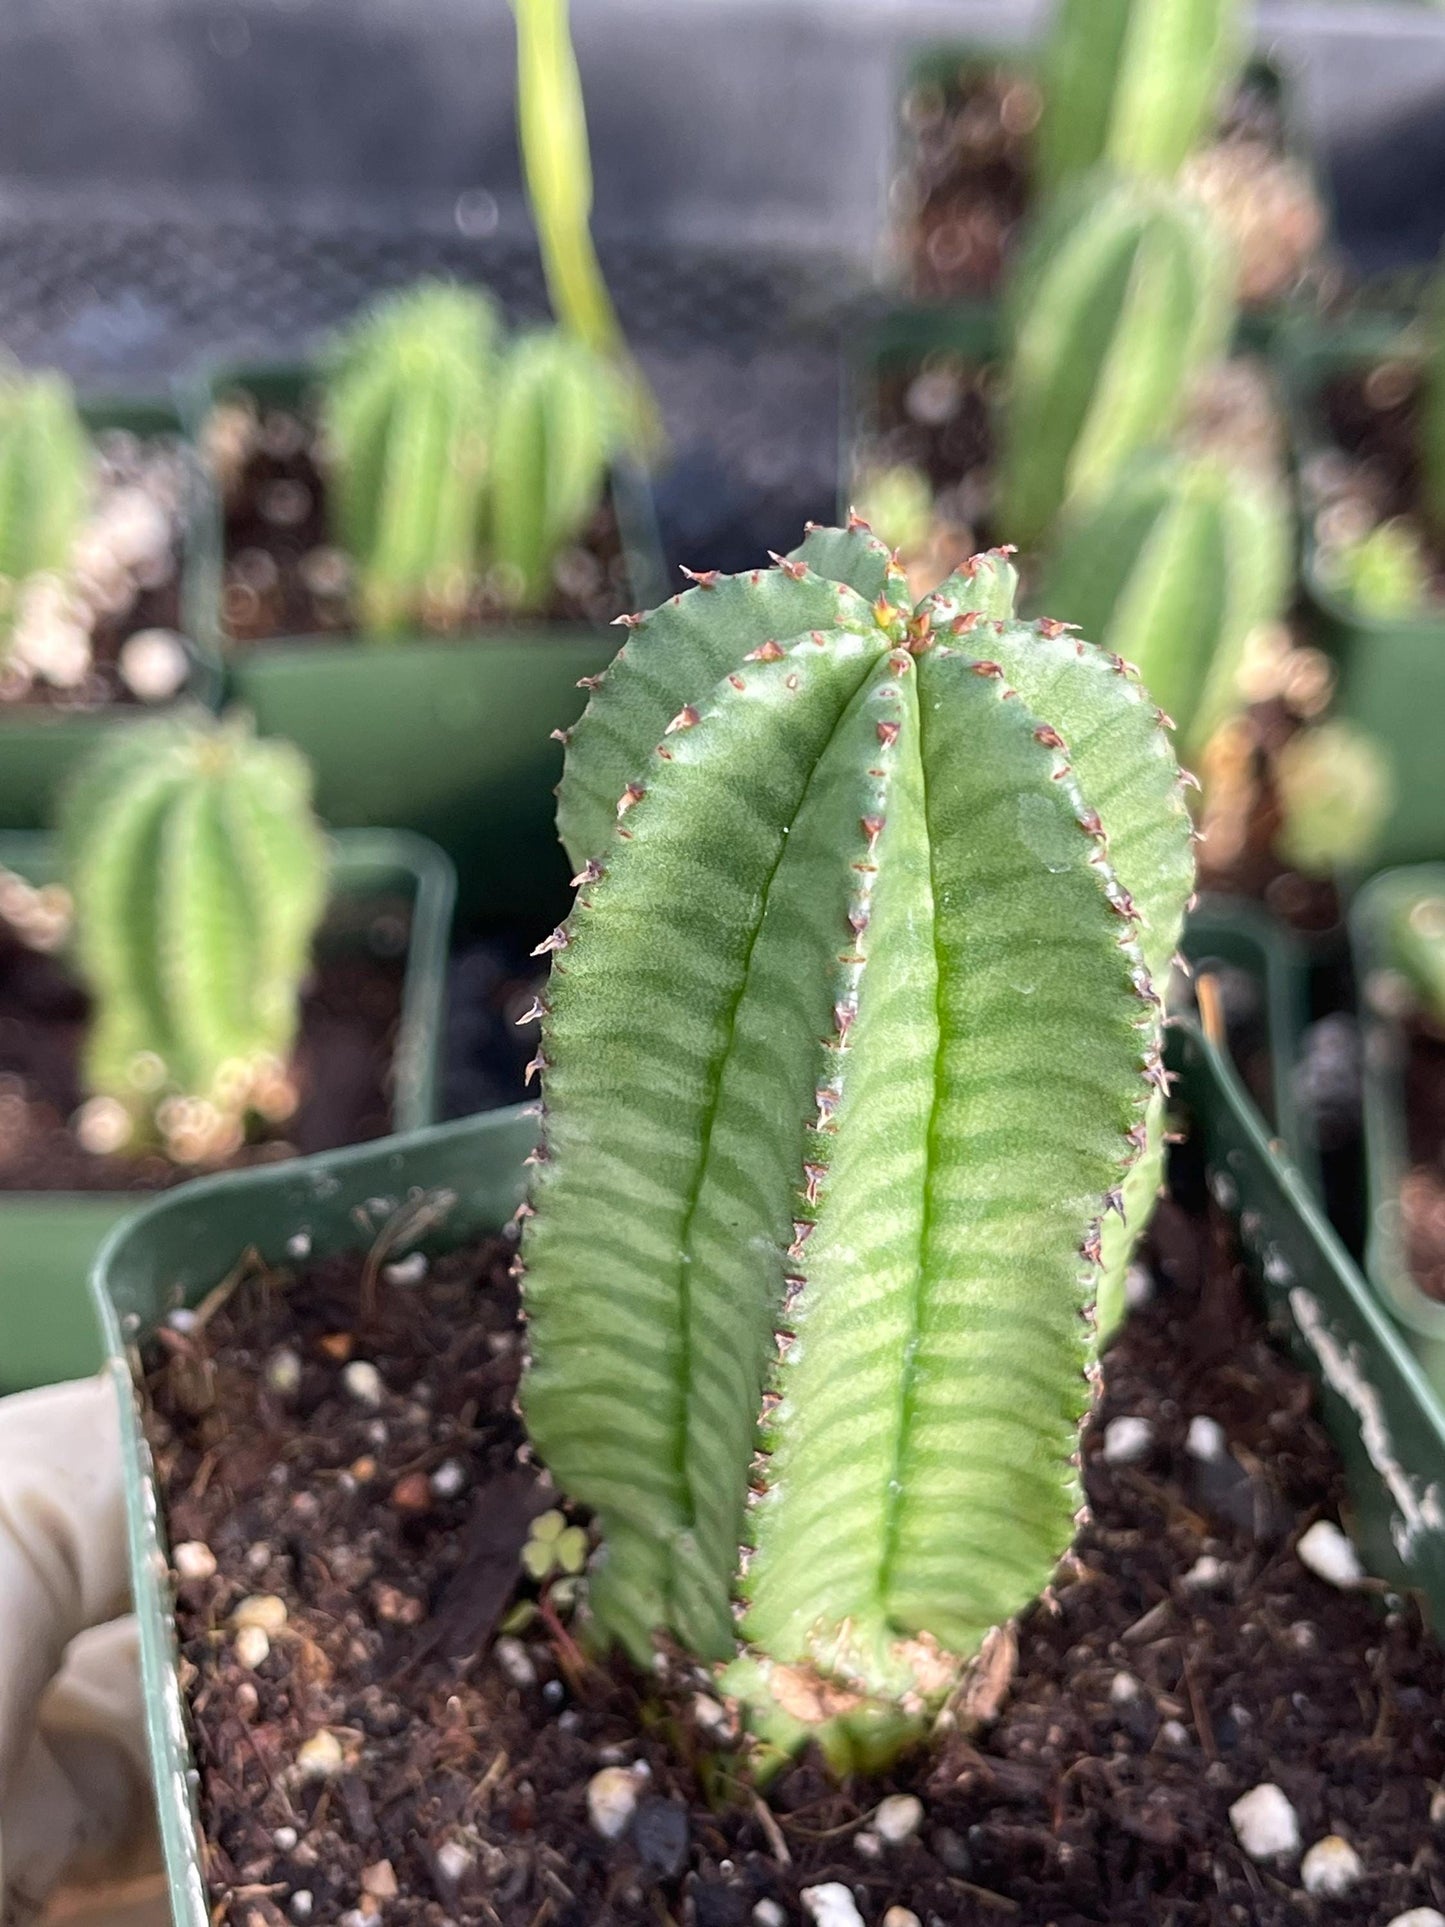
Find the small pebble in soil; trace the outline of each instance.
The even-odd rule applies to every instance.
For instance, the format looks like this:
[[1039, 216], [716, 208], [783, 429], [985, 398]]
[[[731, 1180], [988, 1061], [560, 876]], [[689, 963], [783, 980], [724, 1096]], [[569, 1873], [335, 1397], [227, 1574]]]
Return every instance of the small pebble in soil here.
[[875, 1810], [872, 1823], [874, 1829], [889, 1845], [896, 1845], [908, 1839], [918, 1831], [924, 1816], [923, 1804], [915, 1795], [895, 1794], [885, 1798]]
[[192, 1540], [182, 1542], [173, 1548], [172, 1561], [178, 1577], [184, 1581], [206, 1580], [217, 1572], [217, 1560], [211, 1548], [205, 1542]]
[[1445, 1915], [1433, 1907], [1425, 1906], [1408, 1910], [1394, 1917], [1387, 1923], [1385, 1927], [1445, 1927]]
[[1227, 1449], [1227, 1438], [1223, 1429], [1216, 1420], [1205, 1415], [1197, 1415], [1191, 1418], [1186, 1439], [1185, 1451], [1193, 1458], [1202, 1462], [1214, 1462], [1223, 1458]]
[[398, 1881], [392, 1863], [389, 1859], [383, 1859], [365, 1867], [362, 1872], [361, 1881], [363, 1892], [375, 1900], [395, 1899], [399, 1891]]
[[818, 1927], [866, 1927], [851, 1890], [840, 1882], [828, 1882], [802, 1889], [801, 1898], [805, 1911]]
[[727, 1734], [731, 1727], [731, 1721], [725, 1708], [717, 1701], [706, 1694], [698, 1693], [693, 1696], [692, 1707], [694, 1720], [702, 1731], [714, 1737]]
[[1110, 1701], [1116, 1706], [1128, 1705], [1138, 1699], [1142, 1690], [1139, 1680], [1133, 1675], [1125, 1671], [1119, 1671], [1114, 1674], [1110, 1687]]
[[299, 1390], [302, 1374], [302, 1361], [298, 1353], [290, 1347], [282, 1346], [272, 1352], [265, 1365], [265, 1381], [268, 1388], [280, 1398], [290, 1398]]
[[1359, 1586], [1366, 1576], [1354, 1546], [1337, 1524], [1328, 1520], [1319, 1520], [1302, 1534], [1296, 1546], [1296, 1554], [1302, 1564], [1325, 1582], [1342, 1590], [1350, 1590]]
[[337, 1738], [329, 1729], [323, 1728], [306, 1740], [298, 1750], [295, 1761], [296, 1776], [303, 1781], [332, 1779], [342, 1771], [344, 1764], [343, 1750]]
[[864, 1860], [878, 1860], [884, 1852], [884, 1843], [880, 1835], [872, 1829], [865, 1828], [858, 1831], [854, 1837], [853, 1846], [855, 1853]]
[[454, 1840], [445, 1842], [437, 1849], [436, 1862], [438, 1869], [445, 1880], [454, 1885], [459, 1884], [473, 1864], [473, 1855], [461, 1844]]
[[389, 1286], [405, 1288], [421, 1284], [428, 1274], [429, 1262], [425, 1253], [419, 1251], [382, 1266], [382, 1277]]
[[294, 1849], [298, 1843], [299, 1835], [296, 1828], [288, 1825], [284, 1825], [275, 1829], [272, 1834], [273, 1845], [281, 1852], [288, 1853]]
[[177, 694], [187, 677], [189, 664], [183, 637], [162, 627], [140, 630], [128, 638], [120, 648], [116, 664], [122, 681], [139, 700], [151, 703], [165, 702]]
[[396, 1482], [391, 1491], [390, 1502], [399, 1512], [424, 1513], [430, 1509], [432, 1498], [432, 1487], [427, 1475], [421, 1472], [413, 1472], [405, 1475]]
[[310, 1889], [299, 1889], [292, 1894], [287, 1910], [292, 1920], [298, 1923], [310, 1922], [314, 1909], [314, 1895]]
[[505, 1635], [496, 1639], [493, 1649], [498, 1666], [512, 1683], [523, 1688], [535, 1685], [537, 1681], [536, 1668], [524, 1644], [514, 1636]]
[[271, 1648], [270, 1639], [266, 1631], [258, 1624], [245, 1624], [238, 1630], [234, 1643], [234, 1655], [238, 1664], [250, 1671], [258, 1667], [268, 1658]]
[[1207, 1554], [1200, 1556], [1183, 1576], [1180, 1582], [1186, 1589], [1200, 1591], [1218, 1591], [1228, 1587], [1232, 1575], [1230, 1566], [1216, 1557]]
[[1149, 1304], [1154, 1295], [1154, 1282], [1152, 1274], [1147, 1267], [1141, 1264], [1134, 1264], [1129, 1266], [1126, 1272], [1124, 1289], [1126, 1302], [1130, 1309], [1139, 1309]]
[[369, 1361], [353, 1360], [344, 1367], [341, 1380], [347, 1393], [359, 1403], [371, 1407], [380, 1407], [385, 1395], [385, 1386], [377, 1367]]
[[594, 1830], [605, 1838], [619, 1839], [631, 1823], [638, 1804], [638, 1778], [631, 1769], [613, 1766], [604, 1768], [592, 1776], [587, 1787], [587, 1803], [589, 1820]]
[[270, 1635], [278, 1634], [287, 1624], [288, 1611], [285, 1601], [276, 1594], [254, 1594], [243, 1598], [233, 1610], [229, 1620], [232, 1628], [238, 1631], [248, 1627], [256, 1627]]
[[919, 1916], [909, 1908], [899, 1905], [889, 1906], [882, 1919], [881, 1927], [922, 1927]]
[[1170, 1751], [1179, 1752], [1187, 1750], [1192, 1743], [1189, 1729], [1178, 1719], [1170, 1719], [1163, 1723], [1159, 1731], [1159, 1742]]
[[431, 1475], [430, 1484], [433, 1494], [440, 1499], [449, 1500], [459, 1496], [468, 1483], [468, 1475], [465, 1466], [457, 1459], [448, 1459], [438, 1466]]
[[1360, 1858], [1348, 1841], [1338, 1834], [1330, 1834], [1319, 1840], [1307, 1850], [1301, 1863], [1300, 1874], [1305, 1891], [1312, 1896], [1328, 1898], [1340, 1897], [1355, 1886], [1364, 1874]]
[[754, 1906], [751, 1917], [754, 1927], [787, 1927], [787, 1916], [784, 1909], [776, 1902], [770, 1899], [763, 1899]]
[[1445, 1787], [1439, 1787], [1432, 1795], [1429, 1810], [1429, 1821], [1434, 1826], [1445, 1826]]
[[286, 1254], [294, 1260], [303, 1260], [310, 1255], [312, 1241], [309, 1233], [302, 1231], [291, 1235], [286, 1242]]
[[1137, 1463], [1146, 1458], [1152, 1449], [1154, 1441], [1154, 1428], [1148, 1419], [1126, 1415], [1111, 1420], [1105, 1429], [1102, 1451], [1105, 1462], [1111, 1465], [1128, 1465]]
[[1256, 1786], [1233, 1803], [1229, 1810], [1230, 1822], [1243, 1850], [1255, 1861], [1291, 1856], [1299, 1852], [1300, 1839], [1297, 1813], [1284, 1793], [1276, 1784], [1266, 1782]]
[[687, 1809], [680, 1802], [650, 1795], [640, 1803], [633, 1825], [633, 1842], [645, 1867], [663, 1878], [671, 1878], [681, 1871], [687, 1857], [690, 1829]]

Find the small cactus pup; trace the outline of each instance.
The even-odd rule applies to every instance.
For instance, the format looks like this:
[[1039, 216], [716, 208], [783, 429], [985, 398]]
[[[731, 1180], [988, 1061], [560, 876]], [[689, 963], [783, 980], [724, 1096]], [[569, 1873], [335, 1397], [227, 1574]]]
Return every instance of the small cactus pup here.
[[1007, 361], [998, 485], [998, 524], [1028, 548], [1039, 542], [1065, 503], [1094, 499], [1138, 451], [1166, 441], [1184, 413], [1191, 382], [1224, 347], [1233, 323], [1232, 263], [1208, 215], [1167, 187], [1094, 175], [1080, 181], [1041, 214], [1005, 298]]
[[601, 500], [611, 462], [625, 441], [627, 401], [617, 364], [573, 335], [548, 328], [519, 336], [508, 347], [500, 368], [494, 427], [492, 484], [489, 493], [490, 560], [504, 600], [518, 607], [537, 608], [547, 601], [559, 552], [580, 534]]
[[889, 551], [859, 522], [810, 534], [773, 568], [728, 578], [707, 572], [655, 612], [627, 618], [628, 637], [569, 738], [558, 821], [579, 876], [573, 915], [546, 943], [554, 964], [540, 1015], [544, 1124], [520, 1251], [531, 1356], [521, 1396], [528, 1427], [561, 1487], [596, 1511], [605, 1545], [590, 1593], [597, 1622], [644, 1664], [667, 1639], [714, 1665], [764, 1744], [764, 1758], [816, 1738], [837, 1768], [878, 1761], [925, 1729], [985, 1636], [1043, 1588], [1076, 1529], [1079, 1427], [1089, 1405], [1102, 1230], [1147, 1143], [1149, 1098], [1161, 1081], [1159, 991], [1192, 883], [1191, 829], [1177, 766], [1156, 709], [1129, 668], [1053, 622], [1020, 623], [1006, 554], [976, 557], [914, 609]]
[[249, 1116], [282, 1122], [296, 1106], [289, 1065], [298, 1029], [300, 992], [325, 903], [327, 866], [323, 835], [311, 807], [310, 769], [291, 744], [257, 740], [242, 720], [202, 726], [159, 718], [119, 733], [81, 768], [63, 800], [60, 824], [64, 877], [73, 903], [73, 954], [94, 1006], [82, 1066], [95, 1138], [118, 1150], [133, 1142], [157, 1142], [178, 1163], [213, 1162], [239, 1149]]
[[59, 374], [27, 374], [13, 364], [0, 368], [0, 663], [4, 660], [26, 616], [27, 601], [47, 588], [60, 589], [71, 570], [72, 556], [87, 516], [93, 476], [92, 451], [68, 382]]
[[1178, 725], [1183, 752], [1194, 757], [1240, 701], [1236, 681], [1250, 635], [1283, 614], [1292, 578], [1293, 524], [1287, 493], [1274, 479], [1250, 475], [1214, 456], [1192, 457], [1161, 452], [1140, 457], [1085, 509], [1066, 518], [1042, 573], [1039, 606], [1066, 612], [1090, 638], [1135, 664], [1148, 690]]
[[1041, 185], [1051, 192], [1102, 162], [1126, 174], [1170, 180], [1208, 129], [1223, 92], [1240, 73], [1244, 48], [1242, 0], [1059, 0], [1045, 48], [1043, 62], [1044, 108], [1038, 135], [1037, 170]]
[[492, 299], [481, 291], [441, 282], [424, 282], [381, 300], [348, 327], [334, 344], [322, 385], [321, 418], [336, 539], [356, 565], [360, 610], [367, 627], [383, 635], [420, 623], [452, 628], [462, 620], [481, 572], [484, 497], [489, 473], [500, 324]]

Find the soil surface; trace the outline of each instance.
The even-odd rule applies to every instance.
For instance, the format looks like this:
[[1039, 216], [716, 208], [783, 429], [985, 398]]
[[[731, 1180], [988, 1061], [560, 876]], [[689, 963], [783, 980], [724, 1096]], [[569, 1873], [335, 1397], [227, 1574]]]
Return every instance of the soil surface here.
[[[288, 636], [344, 635], [356, 629], [351, 564], [330, 538], [324, 468], [317, 449], [314, 423], [306, 416], [275, 409], [247, 415], [244, 404], [227, 404], [227, 440], [237, 441], [229, 466], [223, 463], [224, 535], [223, 625], [228, 636], [240, 645]], [[619, 527], [609, 497], [601, 504], [577, 543], [558, 556], [553, 599], [541, 615], [513, 615], [480, 583], [462, 627], [543, 620], [607, 622], [631, 606]]]
[[[1092, 1515], [1049, 1600], [1028, 1611], [976, 1711], [993, 1724], [953, 1734], [884, 1778], [835, 1786], [807, 1759], [755, 1794], [683, 1668], [651, 1680], [584, 1658], [553, 1599], [517, 1569], [532, 1518], [551, 1500], [510, 1409], [521, 1353], [505, 1240], [449, 1256], [424, 1279], [346, 1259], [241, 1283], [201, 1331], [183, 1316], [149, 1350], [150, 1431], [180, 1579], [178, 1621], [217, 1923], [496, 1927], [725, 1926], [805, 1921], [803, 1890], [839, 1881], [869, 1927], [905, 1906], [926, 1926], [1272, 1927], [1343, 1918], [1380, 1927], [1403, 1908], [1445, 1902], [1445, 1869], [1428, 1814], [1445, 1765], [1445, 1656], [1409, 1607], [1377, 1590], [1339, 1592], [1306, 1570], [1292, 1551], [1299, 1532], [1343, 1503], [1340, 1467], [1312, 1411], [1313, 1386], [1266, 1343], [1222, 1226], [1169, 1204], [1153, 1232], [1153, 1290], [1106, 1359], [1104, 1404], [1084, 1454]], [[1364, 1875], [1343, 1904], [1305, 1898], [1296, 1856], [1257, 1865], [1242, 1852], [1227, 1815], [1234, 1800], [1264, 1781], [1280, 1786], [1297, 1811], [1304, 1846], [1339, 1831], [1360, 1855]], [[587, 1784], [603, 1766], [633, 1768], [638, 1804], [624, 1837], [606, 1840], [588, 1823]], [[916, 1794], [923, 1808], [917, 1831], [889, 1845], [869, 1823], [887, 1792]], [[1142, 1457], [1106, 1463], [1107, 1422], [1127, 1415], [1153, 1427]], [[1185, 1444], [1199, 1416], [1223, 1428], [1212, 1458]], [[271, 1628], [248, 1655], [231, 1615]]]
[[[951, 75], [920, 81], [903, 97], [902, 116], [907, 160], [895, 190], [913, 293], [924, 300], [988, 297], [996, 293], [1032, 201], [1033, 138], [1043, 105], [1037, 81], [1016, 69], [967, 59]], [[1305, 265], [1321, 238], [1322, 219], [1308, 182], [1294, 179], [1278, 99], [1262, 80], [1246, 77], [1221, 115], [1213, 141], [1196, 160], [1199, 191], [1233, 210], [1243, 262], [1241, 294], [1245, 300], [1278, 298]], [[1257, 233], [1260, 208], [1269, 216], [1269, 233]]]
[[1445, 1039], [1416, 1021], [1406, 1026], [1405, 1093], [1407, 1144], [1412, 1166], [1402, 1183], [1401, 1201], [1409, 1262], [1419, 1286], [1429, 1295], [1445, 1303]]
[[[159, 1191], [196, 1175], [197, 1167], [176, 1165], [160, 1153], [101, 1155], [84, 1150], [69, 1125], [83, 1098], [79, 1068], [89, 1007], [85, 992], [59, 960], [21, 946], [0, 927], [0, 1191]], [[268, 1162], [379, 1137], [390, 1131], [390, 1073], [402, 998], [405, 955], [376, 955], [357, 948], [327, 950], [324, 938], [320, 960], [304, 995], [294, 1070], [302, 1101], [293, 1117], [228, 1161], [226, 1168]], [[404, 911], [388, 906], [382, 913], [388, 931], [404, 936]]]

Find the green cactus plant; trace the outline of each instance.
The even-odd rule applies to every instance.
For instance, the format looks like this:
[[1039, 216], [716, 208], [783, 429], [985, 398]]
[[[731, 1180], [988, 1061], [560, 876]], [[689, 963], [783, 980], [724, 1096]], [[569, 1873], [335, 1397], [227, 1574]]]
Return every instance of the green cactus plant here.
[[559, 550], [578, 535], [596, 509], [612, 458], [623, 442], [625, 401], [621, 379], [613, 363], [573, 336], [551, 328], [523, 335], [510, 344], [502, 363], [493, 432], [493, 483], [490, 492], [490, 549], [506, 597], [519, 605], [533, 607], [544, 602], [551, 587], [553, 565]]
[[1171, 179], [1204, 133], [1224, 90], [1239, 74], [1244, 48], [1242, 0], [1059, 0], [1043, 58], [1044, 110], [1038, 133], [1036, 163], [1039, 183], [1050, 192], [1103, 162], [1128, 175]]
[[18, 614], [26, 583], [41, 574], [65, 575], [88, 508], [92, 469], [90, 445], [68, 382], [58, 374], [27, 375], [15, 365], [0, 369], [0, 657]]
[[1040, 607], [1066, 612], [1088, 636], [1134, 663], [1155, 700], [1177, 721], [1182, 749], [1193, 757], [1239, 703], [1235, 683], [1248, 636], [1282, 614], [1292, 584], [1293, 516], [1285, 490], [1274, 480], [1250, 475], [1219, 458], [1156, 453], [1132, 463], [1099, 498], [1066, 520], [1044, 569], [1039, 595]]
[[1431, 594], [1431, 564], [1420, 535], [1408, 519], [1396, 516], [1321, 552], [1321, 569], [1328, 580], [1361, 616], [1377, 620], [1402, 620], [1420, 615], [1428, 606]]
[[1373, 737], [1344, 720], [1332, 719], [1298, 732], [1285, 743], [1273, 762], [1273, 778], [1281, 819], [1274, 843], [1279, 856], [1302, 874], [1323, 878], [1366, 862], [1373, 852], [1395, 797], [1389, 759]]
[[978, 557], [910, 612], [890, 553], [859, 523], [818, 531], [769, 571], [707, 575], [630, 629], [569, 739], [558, 822], [579, 876], [573, 915], [541, 948], [555, 955], [540, 1018], [545, 1123], [520, 1251], [531, 1353], [522, 1399], [533, 1437], [562, 1486], [597, 1512], [605, 1546], [590, 1595], [600, 1625], [645, 1662], [661, 1635], [720, 1666], [756, 1730], [779, 1748], [816, 1736], [839, 1766], [887, 1754], [938, 1707], [982, 1636], [1047, 1583], [1079, 1509], [1078, 1428], [1088, 1403], [1102, 1217], [1125, 1210], [1160, 1083], [1160, 995], [1192, 877], [1189, 812], [1159, 715], [1126, 665], [1049, 622], [1017, 622], [1006, 556]]
[[73, 901], [75, 961], [94, 1004], [82, 1068], [87, 1089], [130, 1123], [114, 1142], [155, 1140], [180, 1162], [206, 1162], [236, 1149], [250, 1112], [280, 1120], [295, 1105], [288, 1067], [298, 1028], [300, 989], [327, 894], [323, 835], [310, 807], [310, 769], [291, 744], [256, 740], [245, 721], [202, 726], [158, 719], [118, 734], [83, 766], [63, 800], [59, 825], [66, 883]]
[[1404, 977], [1421, 1009], [1437, 1026], [1445, 1025], [1445, 898], [1434, 888], [1420, 888], [1392, 903], [1386, 933], [1386, 948], [1391, 964]]
[[500, 321], [486, 293], [441, 282], [424, 282], [379, 301], [336, 339], [324, 377], [320, 409], [336, 538], [356, 564], [360, 608], [367, 627], [380, 634], [394, 633], [423, 616], [441, 627], [460, 621], [481, 571], [484, 494], [488, 483]]
[[1085, 502], [1102, 491], [1133, 454], [1166, 440], [1184, 412], [1190, 381], [1227, 342], [1234, 316], [1232, 270], [1227, 251], [1206, 215], [1184, 198], [1156, 185], [1090, 176], [1044, 211], [1026, 247], [1004, 302], [1007, 364], [998, 483], [998, 523], [1027, 547], [1038, 542], [1067, 501]]

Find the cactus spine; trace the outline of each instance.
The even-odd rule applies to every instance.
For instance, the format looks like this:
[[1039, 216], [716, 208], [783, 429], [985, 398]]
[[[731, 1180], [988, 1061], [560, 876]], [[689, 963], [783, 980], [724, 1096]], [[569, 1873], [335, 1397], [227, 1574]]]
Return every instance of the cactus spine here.
[[522, 1246], [531, 1353], [523, 1410], [559, 1482], [599, 1512], [606, 1547], [591, 1597], [600, 1622], [642, 1659], [665, 1634], [721, 1667], [757, 1729], [782, 1746], [816, 1736], [840, 1765], [888, 1751], [945, 1697], [980, 1638], [1043, 1586], [1075, 1529], [1078, 1427], [1087, 1403], [1101, 1222], [1146, 1143], [1149, 1090], [1161, 1081], [1159, 993], [1192, 875], [1188, 810], [1158, 714], [1127, 667], [1050, 623], [1013, 618], [1013, 571], [1001, 555], [978, 558], [910, 613], [888, 551], [859, 524], [819, 531], [771, 570], [699, 584], [639, 618], [570, 738], [558, 817], [580, 884], [571, 919], [542, 947], [556, 954], [541, 1023], [545, 1131]]
[[68, 382], [57, 374], [26, 375], [16, 366], [0, 372], [0, 657], [19, 610], [25, 584], [41, 574], [65, 576], [87, 510], [91, 479], [90, 445]]
[[1050, 191], [1103, 162], [1129, 175], [1171, 179], [1205, 131], [1222, 92], [1238, 73], [1244, 46], [1241, 0], [1059, 0], [1043, 63], [1045, 106], [1038, 137], [1037, 166], [1040, 183]]
[[1133, 463], [1097, 501], [1067, 521], [1044, 572], [1040, 606], [1067, 612], [1085, 634], [1134, 664], [1152, 695], [1177, 722], [1183, 750], [1196, 755], [1236, 704], [1236, 680], [1247, 639], [1257, 628], [1280, 617], [1289, 593], [1293, 550], [1292, 516], [1284, 490], [1272, 479], [1252, 477], [1218, 458], [1154, 454]]
[[394, 632], [423, 617], [439, 627], [460, 621], [480, 574], [484, 490], [487, 484], [499, 323], [491, 300], [482, 292], [441, 283], [424, 283], [378, 303], [340, 338], [324, 383], [321, 408], [337, 539], [356, 562], [362, 619], [380, 633]]
[[624, 402], [619, 374], [607, 359], [577, 339], [552, 329], [519, 336], [511, 345], [503, 362], [494, 428], [494, 466], [490, 524], [492, 556], [509, 599], [523, 606], [537, 606], [546, 600], [558, 551], [578, 535], [599, 503], [611, 458], [622, 438]]
[[1066, 501], [1085, 501], [1098, 494], [1136, 451], [1165, 440], [1182, 416], [1190, 381], [1226, 343], [1233, 318], [1231, 262], [1208, 218], [1181, 197], [1152, 185], [1089, 178], [1044, 212], [1011, 286], [1005, 314], [1008, 360], [999, 479], [999, 522], [1023, 544], [1037, 543]]
[[83, 1068], [88, 1089], [125, 1112], [135, 1138], [157, 1137], [179, 1162], [199, 1162], [226, 1156], [240, 1144], [249, 1112], [280, 1120], [295, 1106], [288, 1070], [298, 1024], [299, 993], [326, 896], [326, 859], [321, 831], [310, 809], [310, 769], [291, 744], [257, 741], [242, 722], [200, 727], [160, 719], [126, 730], [85, 765], [65, 799], [60, 826], [66, 878], [73, 899], [75, 959], [95, 1005]]

